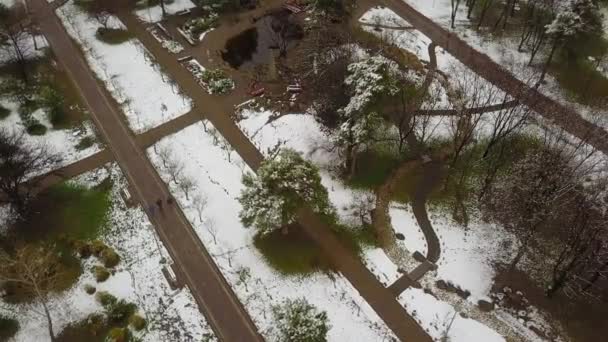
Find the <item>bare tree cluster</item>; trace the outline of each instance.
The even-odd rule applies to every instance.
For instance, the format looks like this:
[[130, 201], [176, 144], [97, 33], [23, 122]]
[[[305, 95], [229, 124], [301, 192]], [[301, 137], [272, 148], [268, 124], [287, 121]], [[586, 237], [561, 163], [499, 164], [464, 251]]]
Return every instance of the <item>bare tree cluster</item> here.
[[0, 60], [10, 63], [14, 63], [18, 66], [20, 74], [23, 80], [27, 82], [28, 79], [27, 60], [31, 57], [32, 49], [28, 39], [34, 39], [24, 24], [27, 14], [23, 5], [20, 2], [9, 8], [0, 2]]
[[30, 143], [26, 140], [24, 131], [20, 133], [10, 130], [0, 129], [0, 190], [21, 218], [24, 218], [28, 212], [28, 205], [35, 191], [42, 179], [36, 175], [58, 163], [61, 157], [51, 152], [45, 145], [38, 145]]

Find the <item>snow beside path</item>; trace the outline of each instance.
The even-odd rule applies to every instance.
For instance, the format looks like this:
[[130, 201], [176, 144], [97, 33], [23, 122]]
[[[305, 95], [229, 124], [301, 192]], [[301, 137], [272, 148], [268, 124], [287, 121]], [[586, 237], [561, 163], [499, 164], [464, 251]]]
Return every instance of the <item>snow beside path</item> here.
[[[331, 146], [329, 137], [323, 133], [312, 115], [300, 114], [285, 115], [269, 124], [265, 125], [273, 113], [266, 111], [258, 112], [245, 109], [241, 114], [245, 117], [239, 124], [244, 132], [263, 152], [280, 144], [294, 149], [320, 167], [323, 183], [328, 190], [330, 199], [337, 208], [343, 221], [347, 223], [354, 218], [347, 208], [357, 202], [357, 198], [366, 197], [375, 198], [372, 192], [349, 190], [338, 180], [332, 178], [331, 172], [338, 158], [337, 154], [322, 148]], [[495, 257], [495, 245], [502, 241], [496, 238], [492, 243], [483, 241], [488, 238], [484, 233], [497, 233], [487, 230], [477, 235], [476, 227], [470, 230], [472, 236], [468, 237], [463, 228], [446, 223], [435, 226], [442, 245], [442, 256], [438, 264], [437, 277], [470, 289], [473, 294], [470, 298], [486, 298], [494, 273], [490, 263]], [[401, 295], [400, 300], [410, 314], [417, 317], [421, 325], [430, 331], [433, 337], [440, 338], [449, 324], [449, 319], [446, 323], [443, 318], [455, 311], [451, 304], [437, 299], [416, 289], [409, 289]], [[427, 249], [426, 241], [409, 206], [393, 204], [389, 210], [394, 230], [405, 235], [404, 246], [411, 252], [418, 250], [425, 254]], [[479, 322], [458, 316], [448, 336], [454, 341], [505, 341], [497, 332]], [[401, 276], [396, 267], [380, 248], [368, 248], [364, 253], [363, 258], [369, 268], [383, 284], [390, 285]], [[433, 277], [433, 272], [426, 278]]]
[[[104, 43], [96, 38], [96, 32], [100, 25], [80, 9], [72, 2], [68, 2], [57, 11], [69, 34], [80, 43], [85, 53], [87, 61], [95, 73], [104, 83], [113, 96], [121, 106], [127, 117], [130, 127], [137, 133], [159, 125], [191, 110], [191, 100], [180, 94], [179, 87], [163, 73], [144, 46], [136, 38], [117, 45], [111, 45]], [[110, 24], [113, 27], [125, 27], [118, 19], [113, 18]]]
[[[147, 329], [134, 335], [148, 342], [167, 342], [191, 340], [201, 341], [206, 336], [212, 336], [212, 332], [205, 321], [188, 289], [174, 291], [170, 289], [161, 271], [161, 259], [170, 259], [143, 211], [137, 207], [128, 209], [123, 202], [118, 191], [127, 184], [115, 163], [110, 166], [85, 174], [72, 181], [87, 186], [94, 186], [110, 175], [114, 184], [111, 194], [112, 207], [108, 217], [109, 224], [101, 239], [120, 255], [121, 261], [116, 267], [116, 272], [104, 282], [97, 284], [90, 269], [97, 263], [95, 256], [83, 261], [83, 274], [72, 288], [50, 299], [50, 308], [54, 326], [57, 334], [70, 323], [74, 323], [96, 312], [104, 310], [95, 299], [95, 295], [89, 295], [84, 290], [85, 283], [97, 287], [97, 292], [106, 291], [120, 299], [124, 299], [137, 304], [139, 313], [145, 317], [148, 323]], [[18, 342], [39, 342], [50, 341], [45, 318], [28, 305], [9, 305], [3, 304], [0, 308], [0, 313], [14, 317], [19, 320], [20, 328], [14, 340]]]
[[[136, 10], [135, 13], [140, 19], [144, 21], [153, 23], [161, 21], [163, 17], [162, 13], [162, 9], [160, 5], [155, 5], [157, 6], [153, 6]], [[175, 0], [172, 2], [166, 1], [165, 8], [167, 15], [173, 14], [182, 10], [189, 9], [196, 7], [196, 5], [190, 0]], [[147, 0], [142, 0], [142, 2], [145, 1]]]
[[[402, 0], [407, 3], [445, 29], [454, 32], [476, 50], [486, 54], [497, 63], [511, 72], [522, 81], [527, 82], [531, 75], [535, 75], [533, 67], [527, 65], [530, 55], [527, 51], [521, 52], [517, 51], [518, 43], [518, 37], [495, 39], [481, 34], [472, 28], [470, 22], [466, 17], [467, 6], [461, 3], [455, 22], [456, 29], [450, 29], [451, 17], [451, 0]], [[545, 84], [539, 88], [541, 92], [564, 105], [576, 110], [582, 117], [608, 129], [608, 110], [604, 108], [593, 108], [573, 101], [568, 93], [562, 89], [556, 79], [548, 74], [545, 78]], [[542, 53], [536, 59], [536, 63], [542, 60]]]
[[[391, 336], [385, 325], [351, 285], [340, 274], [334, 274], [333, 279], [324, 274], [318, 273], [306, 277], [296, 276], [283, 276], [269, 266], [253, 244], [254, 230], [244, 228], [238, 217], [241, 207], [237, 199], [242, 188], [241, 177], [250, 170], [210, 124], [200, 122], [164, 139], [147, 150], [148, 154], [180, 205], [199, 236], [264, 336], [273, 341], [273, 321], [271, 311], [271, 306], [281, 303], [284, 299], [303, 297], [320, 309], [327, 311], [331, 327], [328, 336], [329, 341], [382, 341]], [[192, 180], [196, 186], [187, 193], [173, 180], [170, 170], [181, 170], [176, 178], [182, 185], [184, 179]], [[206, 205], [199, 204], [204, 196]], [[176, 169], [170, 165], [180, 165]]]
[[[91, 155], [101, 150], [97, 141], [90, 147], [80, 150], [76, 148], [81, 139], [86, 136], [91, 136], [94, 140], [94, 129], [93, 124], [89, 121], [85, 121], [82, 126], [72, 129], [63, 129], [57, 130], [53, 129], [44, 112], [42, 109], [37, 109], [32, 115], [42, 124], [48, 128], [46, 134], [40, 136], [32, 135], [25, 133], [24, 137], [26, 142], [35, 145], [43, 145], [47, 146], [50, 152], [58, 154], [62, 159], [55, 168], [66, 165]], [[18, 113], [18, 104], [0, 96], [0, 105], [10, 110], [11, 114], [0, 121], [0, 128], [20, 132], [25, 132], [26, 128], [23, 124], [21, 118]], [[40, 174], [51, 170], [50, 169], [40, 170]]]
[[504, 337], [485, 325], [475, 320], [463, 317], [456, 311], [452, 305], [437, 299], [431, 295], [423, 292], [421, 289], [409, 288], [402, 293], [398, 298], [399, 301], [412, 315], [429, 333], [433, 339], [440, 340], [447, 335], [447, 341], [480, 342], [499, 342], [506, 341]]

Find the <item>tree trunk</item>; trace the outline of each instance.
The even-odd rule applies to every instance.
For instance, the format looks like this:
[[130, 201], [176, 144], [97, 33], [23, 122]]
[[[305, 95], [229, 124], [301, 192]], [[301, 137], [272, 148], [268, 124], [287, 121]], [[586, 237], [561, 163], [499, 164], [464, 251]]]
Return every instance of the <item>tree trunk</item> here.
[[510, 270], [508, 271], [514, 271], [524, 255], [527, 248], [527, 243], [523, 243], [518, 250], [518, 251], [515, 257], [511, 262], [508, 269]]
[[43, 299], [42, 301], [42, 305], [44, 310], [47, 321], [48, 329], [51, 342], [55, 342], [56, 340], [56, 338], [53, 329], [53, 325], [51, 317], [50, 312], [48, 309], [46, 302], [47, 301]]
[[559, 38], [555, 38], [549, 55], [544, 65], [538, 82], [537, 81], [537, 86], [539, 86], [542, 82], [544, 79], [552, 61], [559, 42]]
[[166, 15], [165, 3], [163, 2], [166, 0], [160, 0], [160, 2], [162, 13], [162, 17], [165, 17]]

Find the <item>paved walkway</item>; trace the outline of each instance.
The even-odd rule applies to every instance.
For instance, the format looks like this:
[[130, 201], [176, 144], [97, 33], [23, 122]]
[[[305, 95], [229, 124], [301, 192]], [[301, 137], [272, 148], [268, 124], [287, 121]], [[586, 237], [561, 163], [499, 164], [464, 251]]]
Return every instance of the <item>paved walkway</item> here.
[[[109, 162], [114, 161], [114, 157], [110, 151], [104, 149], [87, 157], [69, 164], [45, 174], [39, 176], [35, 182], [42, 178], [34, 192], [39, 192], [49, 187], [82, 174], [86, 172], [94, 170], [103, 166]], [[145, 148], [150, 146], [164, 137], [175, 133], [203, 119], [202, 115], [196, 108], [189, 112], [173, 119], [134, 137], [141, 147]]]
[[[122, 115], [102, 88], [87, 65], [77, 46], [73, 43], [49, 4], [44, 0], [29, 0], [30, 7], [58, 60], [64, 66], [90, 111], [94, 121], [134, 191], [134, 195], [144, 207], [154, 206], [157, 199], [167, 199], [171, 194], [166, 185], [159, 176], [125, 123]], [[189, 287], [200, 308], [219, 339], [223, 341], [262, 341], [257, 329], [197, 236], [178, 206], [165, 204], [164, 208], [155, 215], [148, 213], [150, 219], [177, 267], [179, 275]]]
[[[347, 249], [332, 232], [331, 228], [321, 221], [309, 207], [301, 208], [298, 221], [310, 237], [320, 246], [335, 268], [341, 272], [359, 292], [399, 339], [403, 341], [431, 341], [430, 337], [406, 311], [395, 298], [392, 292], [385, 288], [358, 258]], [[183, 92], [193, 100], [196, 108], [205, 108], [205, 115], [244, 160], [253, 170], [257, 170], [263, 159], [263, 155], [239, 129], [230, 116], [234, 109], [234, 103], [230, 103], [227, 97], [212, 96], [203, 91], [190, 73], [178, 63], [176, 57], [164, 49], [146, 30], [144, 25], [131, 13], [122, 13], [118, 16], [126, 26], [142, 43], [151, 53], [169, 76], [179, 84]]]
[[402, 0], [370, 0], [371, 3], [384, 5], [406, 20], [435, 43], [443, 48], [449, 53], [476, 73], [507, 93], [549, 121], [570, 134], [588, 143], [598, 150], [608, 155], [608, 132], [594, 124], [584, 119], [575, 111], [542, 94], [518, 79], [507, 70], [486, 55], [475, 50], [455, 34], [446, 30], [419, 12]]

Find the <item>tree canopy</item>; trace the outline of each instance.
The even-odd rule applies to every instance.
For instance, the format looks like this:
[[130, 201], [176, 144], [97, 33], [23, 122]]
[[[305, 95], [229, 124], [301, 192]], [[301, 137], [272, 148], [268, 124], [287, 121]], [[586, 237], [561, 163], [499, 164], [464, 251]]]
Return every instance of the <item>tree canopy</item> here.
[[282, 149], [274, 159], [265, 161], [259, 168], [257, 176], [250, 173], [244, 175], [243, 180], [244, 188], [239, 198], [243, 208], [239, 216], [246, 227], [255, 227], [263, 234], [295, 223], [297, 210], [305, 204], [311, 206], [314, 211], [328, 217], [333, 217], [335, 210], [329, 201], [327, 191], [322, 184], [318, 169], [311, 163], [305, 160], [295, 151], [291, 149]]

